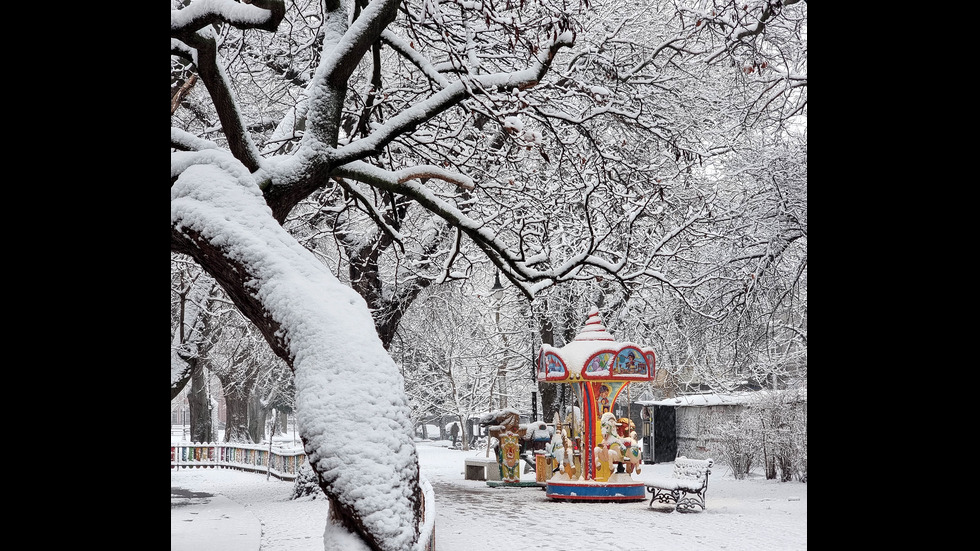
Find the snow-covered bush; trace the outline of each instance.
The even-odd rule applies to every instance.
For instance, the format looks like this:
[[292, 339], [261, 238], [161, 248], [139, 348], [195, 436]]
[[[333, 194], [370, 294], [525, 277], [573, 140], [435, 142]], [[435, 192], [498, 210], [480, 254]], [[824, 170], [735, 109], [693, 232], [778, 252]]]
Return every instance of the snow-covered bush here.
[[807, 422], [806, 412], [807, 406], [805, 389], [801, 390], [760, 393], [758, 398], [751, 404], [749, 409], [754, 412], [759, 424], [761, 438], [760, 442], [767, 480], [778, 478], [783, 482], [795, 479], [806, 482], [806, 444]]
[[804, 401], [799, 409], [795, 418], [794, 434], [795, 434], [794, 446], [795, 460], [795, 475], [798, 481], [803, 482], [807, 482], [807, 411], [806, 402]]
[[324, 494], [318, 483], [317, 476], [307, 461], [303, 461], [298, 470], [297, 477], [294, 482], [294, 487], [291, 499], [296, 499], [312, 495], [314, 500], [316, 497]]
[[807, 479], [807, 404], [805, 390], [793, 391], [761, 392], [739, 413], [732, 418], [715, 424], [711, 431], [720, 443], [724, 457], [736, 479], [743, 479], [750, 471], [754, 463], [762, 462], [767, 479], [778, 479], [785, 482], [795, 479], [805, 483]]
[[760, 447], [757, 436], [758, 432], [755, 427], [749, 425], [755, 425], [750, 415], [747, 419], [737, 415], [734, 419], [724, 422], [715, 428], [721, 444], [723, 453], [734, 477], [739, 480], [744, 479], [751, 469], [753, 462], [759, 451]]
[[806, 443], [806, 434], [804, 433], [802, 437], [802, 445], [798, 441], [796, 450], [798, 462], [795, 466], [795, 476], [798, 481], [806, 483], [807, 481]]

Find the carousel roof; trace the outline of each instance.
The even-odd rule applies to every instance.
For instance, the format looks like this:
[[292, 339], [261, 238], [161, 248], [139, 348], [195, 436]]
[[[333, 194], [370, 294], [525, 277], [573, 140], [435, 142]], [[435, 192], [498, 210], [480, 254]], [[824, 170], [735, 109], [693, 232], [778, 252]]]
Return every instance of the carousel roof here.
[[587, 321], [574, 340], [563, 347], [558, 348], [543, 344], [539, 353], [538, 368], [538, 380], [552, 382], [569, 382], [583, 380], [618, 380], [641, 381], [652, 380], [654, 376], [655, 356], [654, 349], [630, 342], [617, 342], [603, 324], [599, 316], [598, 308], [594, 307], [589, 312]]

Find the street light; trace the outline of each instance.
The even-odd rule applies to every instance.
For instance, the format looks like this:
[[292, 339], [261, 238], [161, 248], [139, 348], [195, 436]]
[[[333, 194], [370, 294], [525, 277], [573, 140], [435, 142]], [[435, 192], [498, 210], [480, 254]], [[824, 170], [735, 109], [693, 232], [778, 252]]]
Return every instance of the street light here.
[[495, 300], [497, 305], [497, 310], [498, 320], [499, 322], [499, 304], [503, 296], [503, 292], [504, 290], [500, 282], [499, 277], [499, 270], [495, 274], [495, 281], [493, 286], [491, 289], [491, 294]]

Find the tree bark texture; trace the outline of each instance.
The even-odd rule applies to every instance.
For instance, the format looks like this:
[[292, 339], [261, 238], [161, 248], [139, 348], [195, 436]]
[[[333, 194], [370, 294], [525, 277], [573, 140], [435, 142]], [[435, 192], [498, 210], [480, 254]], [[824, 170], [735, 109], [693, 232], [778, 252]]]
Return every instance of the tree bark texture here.
[[201, 362], [195, 362], [196, 366], [191, 375], [191, 385], [188, 400], [190, 412], [190, 430], [192, 442], [212, 442], [216, 441], [215, 429], [212, 423], [213, 419], [210, 390], [208, 386], [205, 370]]
[[225, 392], [226, 411], [225, 442], [234, 442], [251, 443], [255, 442], [251, 438], [248, 425], [248, 403], [247, 396], [242, 395], [237, 392]]
[[247, 398], [248, 408], [248, 429], [251, 440], [256, 443], [261, 442], [265, 439], [265, 426], [268, 414], [268, 410], [263, 407], [259, 398], [253, 390]]

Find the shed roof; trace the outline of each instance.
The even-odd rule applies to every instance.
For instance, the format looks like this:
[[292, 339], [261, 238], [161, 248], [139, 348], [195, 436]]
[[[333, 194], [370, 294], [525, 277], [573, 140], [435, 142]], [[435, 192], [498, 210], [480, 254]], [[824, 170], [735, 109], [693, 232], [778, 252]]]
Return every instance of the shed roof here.
[[744, 404], [750, 397], [742, 395], [724, 394], [711, 393], [705, 394], [686, 395], [656, 400], [647, 400], [635, 402], [641, 405], [648, 406], [706, 406], [727, 405]]
[[[733, 405], [744, 404], [759, 398], [761, 393], [772, 392], [784, 392], [782, 391], [758, 391], [754, 392], [734, 393], [709, 393], [685, 395], [657, 400], [641, 400], [634, 403], [646, 406], [704, 406]], [[798, 394], [805, 400], [806, 396], [805, 389]]]

